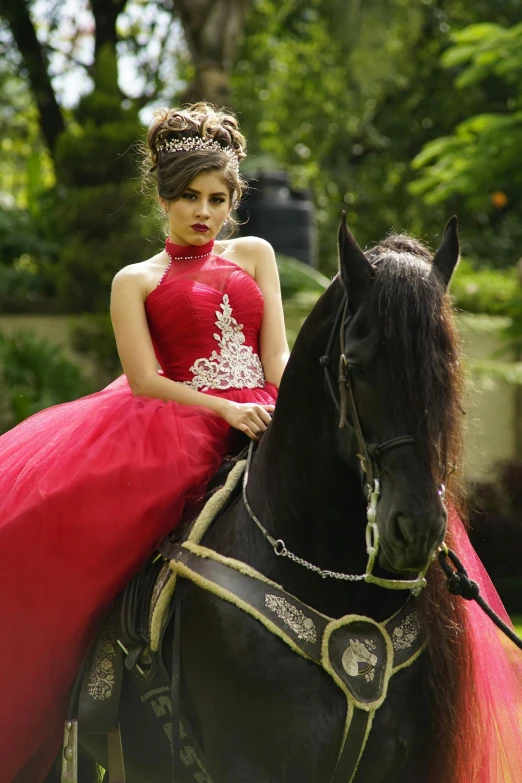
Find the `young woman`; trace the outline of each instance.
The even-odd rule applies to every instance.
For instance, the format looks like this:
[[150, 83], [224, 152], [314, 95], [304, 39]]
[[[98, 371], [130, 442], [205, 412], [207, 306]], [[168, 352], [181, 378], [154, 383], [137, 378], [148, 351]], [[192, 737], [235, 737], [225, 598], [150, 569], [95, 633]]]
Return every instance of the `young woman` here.
[[288, 353], [277, 269], [273, 250], [267, 242], [256, 238], [215, 240], [242, 194], [238, 163], [245, 155], [245, 141], [234, 118], [199, 102], [185, 110], [159, 110], [148, 133], [149, 174], [155, 178], [159, 200], [170, 225], [165, 249], [146, 261], [122, 268], [113, 281], [111, 315], [124, 375], [99, 393], [39, 412], [0, 438], [0, 610], [3, 643], [0, 648], [0, 783], [39, 783], [44, 780], [59, 749], [71, 685], [102, 612], [168, 533], [199, 498], [225, 455], [236, 447], [239, 431], [257, 440], [268, 425]]

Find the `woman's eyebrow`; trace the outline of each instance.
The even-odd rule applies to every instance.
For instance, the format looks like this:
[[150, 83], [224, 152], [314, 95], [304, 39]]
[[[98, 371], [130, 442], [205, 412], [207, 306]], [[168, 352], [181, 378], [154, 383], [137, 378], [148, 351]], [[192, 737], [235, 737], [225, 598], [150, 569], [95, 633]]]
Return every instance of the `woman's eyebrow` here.
[[[189, 187], [187, 187], [186, 190], [196, 194], [200, 195], [200, 191], [197, 190]], [[224, 192], [218, 192], [210, 194], [212, 196], [224, 196], [228, 195]]]

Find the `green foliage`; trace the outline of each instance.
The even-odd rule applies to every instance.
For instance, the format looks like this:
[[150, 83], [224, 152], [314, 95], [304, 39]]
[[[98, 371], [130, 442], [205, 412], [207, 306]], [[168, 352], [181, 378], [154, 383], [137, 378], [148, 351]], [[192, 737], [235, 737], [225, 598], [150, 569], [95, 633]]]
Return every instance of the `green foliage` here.
[[477, 326], [483, 331], [485, 319], [490, 318], [492, 330], [501, 332], [505, 340], [503, 349], [495, 357], [469, 361], [468, 366], [478, 380], [485, 379], [498, 380], [518, 386], [522, 386], [522, 362], [512, 360], [522, 356], [522, 288], [516, 267], [508, 270], [477, 269], [468, 261], [464, 259], [460, 263], [451, 283], [451, 294], [458, 309], [475, 315], [472, 320], [466, 319], [466, 327], [473, 329], [473, 321], [478, 320]]
[[0, 60], [0, 205], [10, 208], [18, 207], [28, 209], [33, 216], [37, 197], [43, 189], [52, 185], [54, 178], [51, 161], [41, 137], [36, 108], [27, 82], [17, 71], [16, 65], [2, 53]]
[[110, 183], [87, 187], [72, 187], [56, 193], [51, 215], [59, 229], [61, 243], [57, 263], [50, 269], [62, 306], [70, 312], [108, 311], [111, 280], [116, 272], [127, 264], [143, 260], [151, 254], [150, 242], [146, 239], [142, 216], [143, 202], [136, 192], [135, 182], [119, 184]]
[[0, 264], [11, 265], [24, 253], [35, 255], [42, 249], [42, 242], [37, 232], [34, 221], [27, 209], [22, 209], [13, 205], [9, 207], [0, 207]]
[[30, 255], [22, 254], [15, 265], [11, 266], [0, 264], [0, 313], [14, 313], [51, 311], [56, 308], [56, 303], [54, 298], [55, 290], [53, 283], [49, 276], [40, 270]]
[[[408, 88], [414, 74], [412, 48], [419, 39], [424, 13], [418, 6], [401, 0], [385, 3], [352, 4], [344, 6], [332, 0], [295, 1], [291, 0], [260, 0], [251, 7], [242, 49], [232, 79], [234, 102], [250, 145], [250, 156], [244, 169], [253, 172], [261, 168], [281, 167], [290, 171], [295, 187], [310, 187], [314, 193], [321, 269], [329, 274], [335, 267], [337, 226], [341, 210], [347, 209], [350, 222], [362, 243], [378, 239], [390, 227], [390, 208], [386, 207], [386, 215], [376, 220], [376, 211], [395, 197], [399, 167], [388, 174], [386, 162], [391, 141], [378, 122], [378, 107], [395, 96], [400, 105], [399, 94]], [[409, 119], [402, 108], [403, 126]]]
[[474, 313], [483, 313], [492, 315], [515, 316], [520, 308], [522, 312], [522, 294], [516, 268], [512, 268], [508, 270], [478, 269], [467, 259], [462, 259], [451, 282], [451, 293], [458, 308], [462, 310]]
[[318, 298], [329, 285], [330, 280], [319, 272], [308, 265], [295, 259], [278, 254], [277, 261], [281, 285], [285, 318], [286, 332], [289, 345], [292, 347], [303, 322], [313, 307]]
[[279, 254], [277, 254], [277, 262], [281, 286], [281, 290], [283, 299], [288, 299], [302, 292], [315, 292], [319, 295], [329, 286], [330, 280], [312, 267], [296, 259]]
[[506, 234], [506, 226], [511, 240], [507, 247], [512, 254], [510, 260], [514, 260], [522, 239], [522, 232], [518, 217], [522, 203], [522, 171], [519, 161], [522, 144], [522, 23], [507, 27], [492, 23], [472, 24], [453, 35], [453, 44], [444, 54], [442, 61], [443, 67], [452, 69], [459, 97], [476, 88], [490, 91], [492, 98], [485, 110], [476, 111], [458, 123], [452, 132], [430, 141], [415, 158], [412, 165], [421, 173], [411, 187], [411, 192], [424, 198], [427, 203], [435, 205], [446, 202], [457, 196], [466, 209], [479, 213], [482, 224], [491, 224], [497, 232]]
[[84, 376], [78, 366], [68, 359], [60, 348], [44, 340], [39, 339], [30, 332], [21, 331], [13, 336], [8, 337], [0, 333], [0, 384], [2, 404], [0, 408], [0, 432], [4, 432], [34, 413], [52, 405], [75, 399], [93, 391], [92, 385]]
[[50, 225], [59, 244], [58, 258], [50, 270], [62, 307], [71, 312], [108, 311], [111, 280], [116, 272], [127, 264], [143, 260], [150, 255], [150, 244], [146, 238], [143, 198], [139, 193], [139, 178], [134, 153], [136, 139], [142, 132], [135, 106], [123, 107], [114, 72], [114, 54], [106, 49], [100, 57], [99, 75], [95, 77], [96, 90], [82, 98], [75, 112], [75, 118], [60, 137], [56, 148], [56, 167], [58, 182], [42, 212], [42, 218]]
[[122, 372], [111, 322], [109, 314], [100, 314], [85, 316], [74, 327], [71, 337], [72, 346], [74, 350], [88, 358], [94, 363], [97, 369], [96, 376], [100, 386], [108, 384]]
[[54, 299], [56, 290], [48, 270], [50, 259], [56, 254], [52, 243], [39, 236], [37, 223], [28, 210], [13, 206], [9, 208], [0, 208], [0, 312], [27, 312], [55, 309], [56, 303]]

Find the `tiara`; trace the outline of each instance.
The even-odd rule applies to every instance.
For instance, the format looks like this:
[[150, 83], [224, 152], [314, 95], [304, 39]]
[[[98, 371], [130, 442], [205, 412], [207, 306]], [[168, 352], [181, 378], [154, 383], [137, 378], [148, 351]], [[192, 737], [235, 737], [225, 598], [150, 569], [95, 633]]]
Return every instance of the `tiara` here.
[[184, 152], [188, 152], [201, 149], [215, 149], [224, 153], [230, 160], [236, 170], [239, 171], [239, 159], [237, 154], [231, 146], [223, 147], [217, 140], [211, 139], [204, 139], [200, 137], [187, 137], [189, 138], [174, 140], [168, 140], [156, 147], [158, 152], [164, 150], [169, 153]]

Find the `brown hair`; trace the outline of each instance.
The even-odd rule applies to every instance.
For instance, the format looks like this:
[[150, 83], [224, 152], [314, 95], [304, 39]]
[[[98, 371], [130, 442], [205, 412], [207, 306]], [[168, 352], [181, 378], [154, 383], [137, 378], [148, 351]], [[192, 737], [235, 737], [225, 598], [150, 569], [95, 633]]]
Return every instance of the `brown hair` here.
[[147, 136], [147, 141], [143, 148], [144, 156], [143, 165], [145, 186], [153, 180], [155, 193], [168, 202], [178, 199], [196, 176], [203, 172], [216, 171], [222, 176], [229, 192], [232, 209], [236, 208], [244, 191], [246, 184], [227, 154], [216, 147], [177, 152], [170, 152], [161, 147], [167, 142], [173, 142], [191, 138], [198, 138], [217, 141], [221, 147], [232, 149], [240, 162], [246, 155], [246, 140], [239, 130], [238, 121], [232, 113], [226, 113], [205, 102], [199, 102], [184, 108], [162, 108], [155, 111]]

